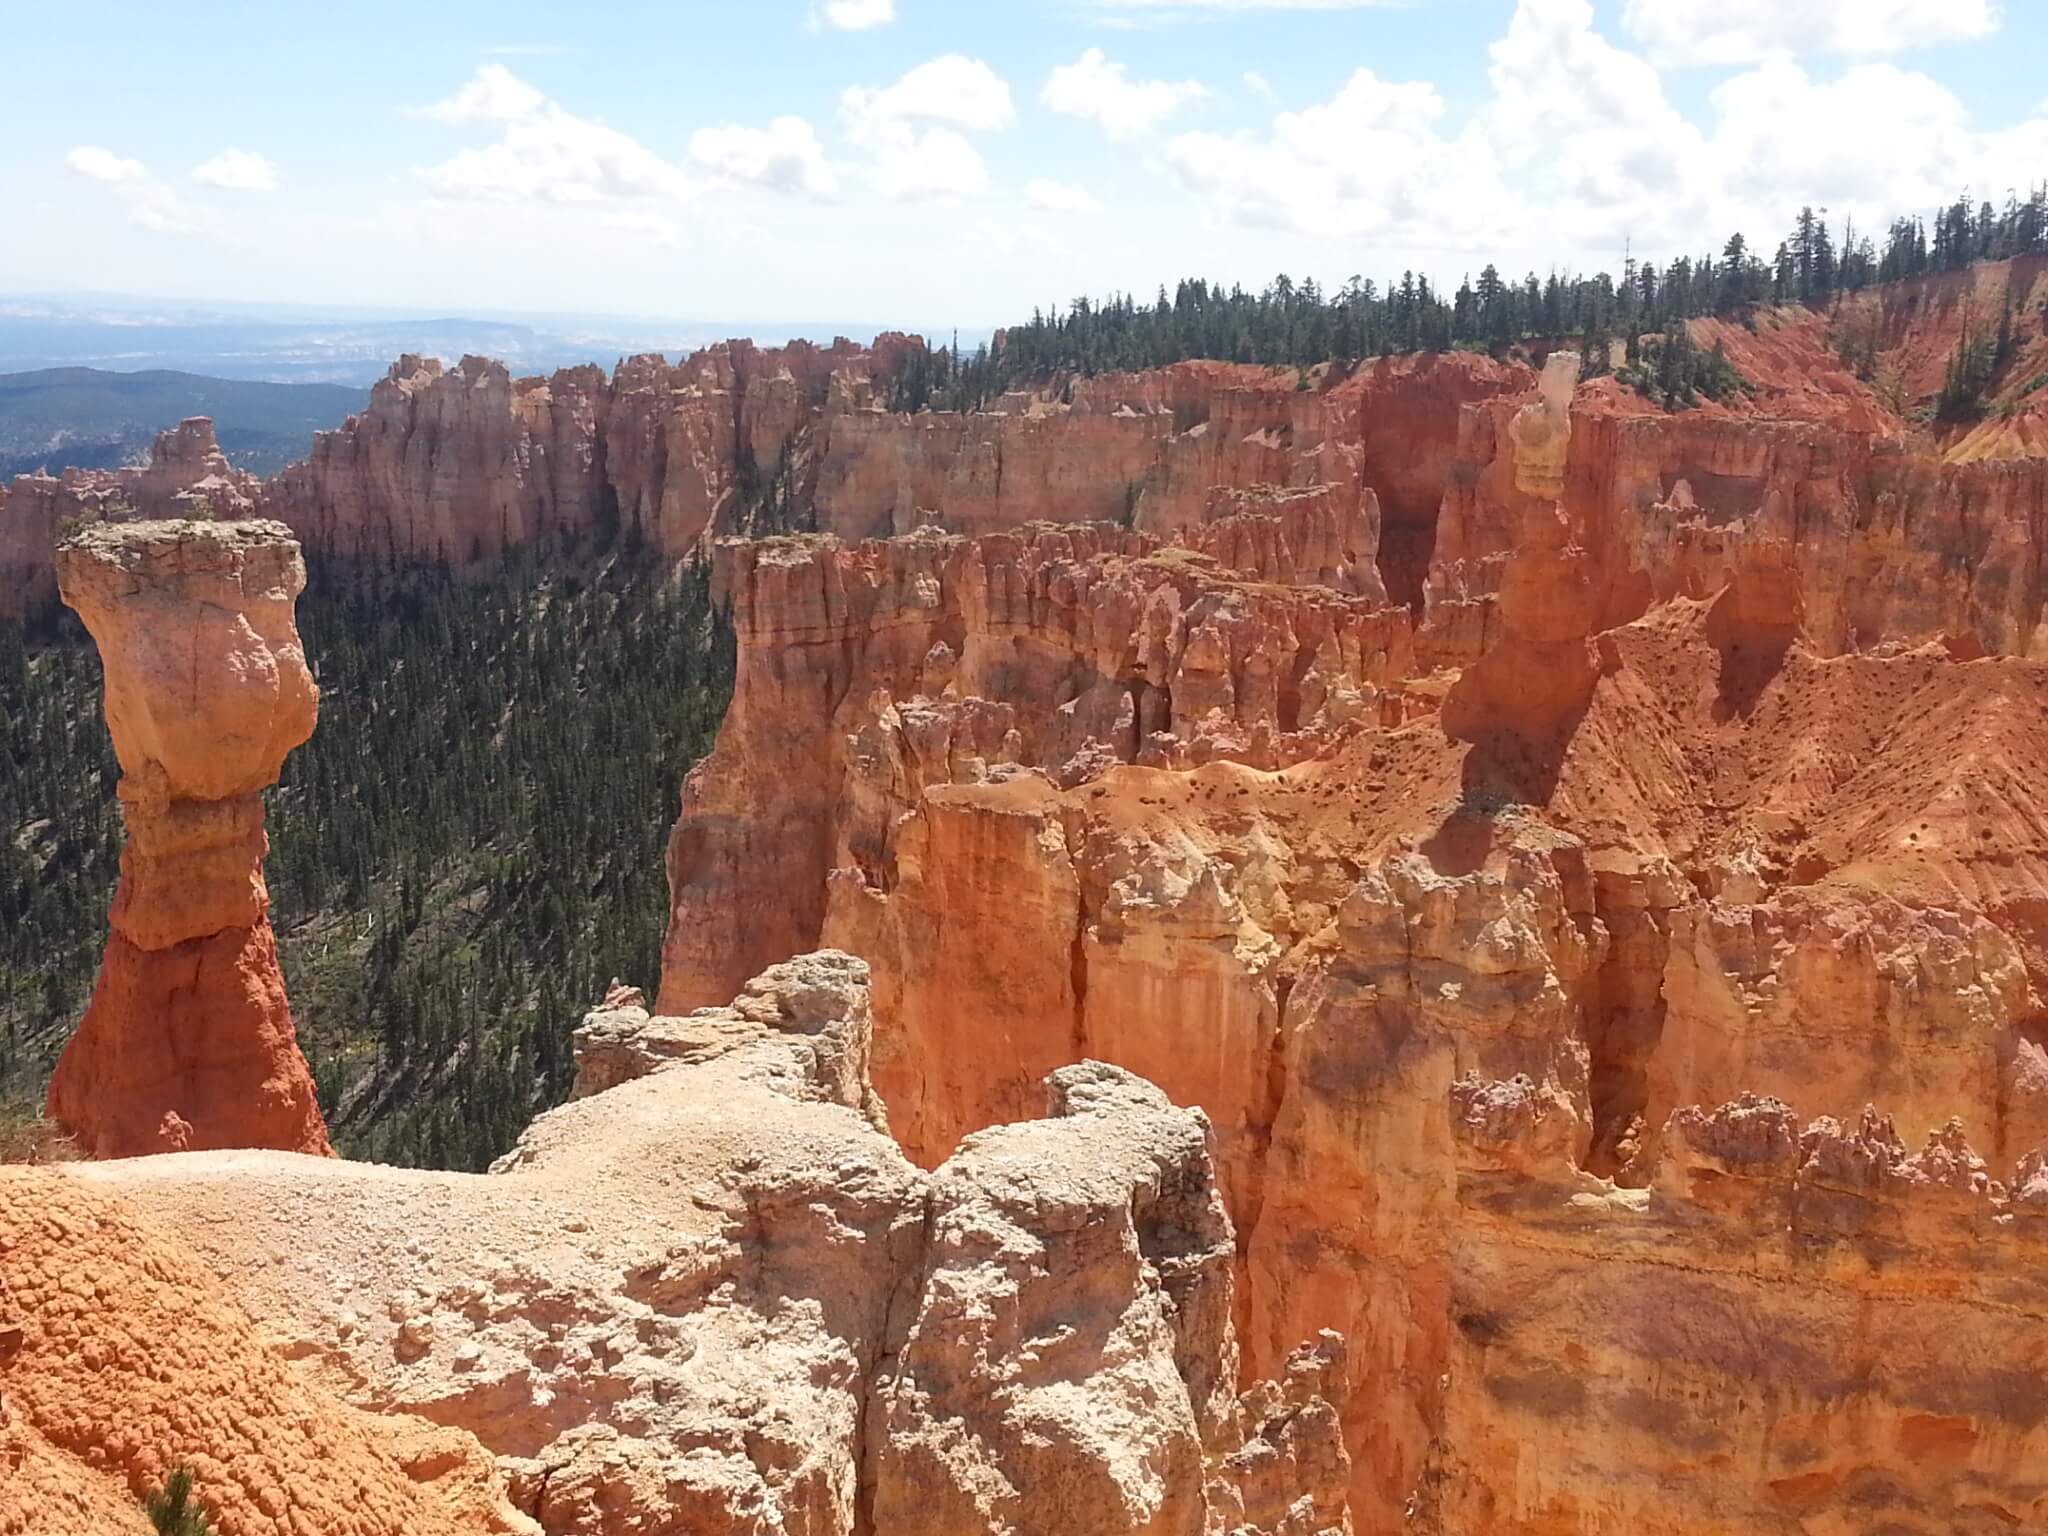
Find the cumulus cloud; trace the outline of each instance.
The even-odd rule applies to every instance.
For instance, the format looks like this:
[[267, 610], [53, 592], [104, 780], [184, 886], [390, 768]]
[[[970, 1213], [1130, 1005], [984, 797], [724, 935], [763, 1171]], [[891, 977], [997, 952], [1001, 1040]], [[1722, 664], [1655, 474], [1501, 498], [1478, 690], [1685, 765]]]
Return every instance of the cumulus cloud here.
[[756, 186], [770, 190], [829, 198], [837, 193], [837, 181], [815, 131], [809, 121], [792, 115], [774, 118], [764, 129], [729, 123], [695, 131], [690, 142], [691, 162], [728, 185]]
[[954, 130], [938, 127], [917, 129], [905, 124], [889, 124], [875, 130], [868, 141], [875, 154], [870, 172], [873, 185], [883, 196], [900, 201], [950, 200], [986, 191], [989, 179], [985, 160], [971, 142]]
[[65, 164], [72, 172], [92, 180], [109, 184], [141, 182], [149, 175], [142, 163], [96, 145], [82, 145], [72, 149], [65, 157]]
[[983, 61], [948, 54], [920, 64], [887, 88], [851, 87], [841, 94], [840, 121], [848, 140], [869, 152], [868, 178], [881, 195], [895, 200], [954, 199], [984, 191], [989, 183], [986, 161], [963, 131], [992, 132], [1010, 127], [1016, 117], [1010, 86]]
[[1735, 65], [1758, 62], [1774, 55], [1816, 53], [1883, 56], [1938, 44], [1978, 39], [1995, 33], [2000, 21], [1996, 0], [1625, 0], [1623, 28], [1662, 65]]
[[1457, 145], [1440, 131], [1447, 107], [1435, 88], [1426, 82], [1390, 82], [1360, 68], [1330, 101], [1275, 117], [1270, 132], [1260, 137], [1199, 132], [1178, 135], [1167, 147], [1165, 161], [1183, 185], [1208, 195], [1225, 218], [1254, 227], [1290, 229], [1327, 238], [1376, 234], [1392, 239], [1441, 243], [1440, 221], [1484, 216], [1497, 189], [1489, 184], [1490, 158], [1482, 153], [1459, 154]]
[[626, 133], [570, 112], [499, 65], [485, 65], [460, 89], [445, 100], [417, 110], [416, 115], [454, 126], [490, 125], [500, 136], [490, 145], [469, 148], [416, 173], [436, 194], [449, 199], [580, 204], [635, 198], [682, 200], [693, 190], [683, 171]]
[[1489, 49], [1488, 95], [1459, 123], [1428, 82], [1389, 82], [1361, 69], [1328, 101], [1277, 114], [1266, 131], [1250, 134], [1185, 133], [1171, 140], [1162, 159], [1179, 183], [1202, 194], [1216, 216], [1238, 224], [1484, 258], [1538, 245], [1565, 258], [1615, 259], [1625, 242], [1666, 260], [1738, 229], [1761, 241], [1803, 203], [1829, 203], [1837, 231], [1849, 216], [1866, 232], [1898, 213], [1947, 201], [1963, 186], [2024, 188], [2048, 159], [2048, 115], [2000, 131], [1980, 131], [1955, 93], [1924, 74], [1873, 61], [1822, 78], [1781, 52], [1718, 85], [1698, 122], [1676, 109], [1655, 62], [1600, 35], [1589, 0], [1519, 0], [1508, 27]]
[[817, 16], [828, 26], [839, 30], [864, 31], [892, 23], [895, 19], [894, 0], [826, 0]]
[[548, 102], [545, 95], [500, 64], [481, 65], [472, 79], [446, 99], [414, 110], [413, 115], [453, 125], [516, 121], [542, 110]]
[[1078, 184], [1058, 181], [1042, 177], [1029, 179], [1025, 188], [1026, 203], [1033, 208], [1047, 211], [1070, 213], [1092, 213], [1100, 211], [1102, 205], [1086, 188]]
[[1008, 83], [983, 61], [954, 54], [937, 57], [913, 68], [892, 85], [882, 88], [852, 87], [842, 94], [842, 115], [853, 125], [887, 122], [931, 122], [974, 131], [992, 131], [1007, 128], [1015, 122], [1015, 109]]
[[1195, 81], [1132, 80], [1124, 64], [1109, 59], [1100, 48], [1089, 48], [1073, 63], [1053, 68], [1041, 92], [1040, 102], [1053, 112], [1097, 123], [1112, 141], [1126, 142], [1144, 137], [1187, 104], [1208, 94], [1205, 88]]
[[74, 174], [111, 188], [137, 226], [155, 233], [191, 234], [200, 228], [200, 217], [170, 188], [149, 173], [142, 163], [99, 146], [81, 145], [66, 153], [64, 164]]
[[192, 179], [202, 184], [228, 190], [252, 192], [271, 192], [278, 189], [280, 180], [276, 164], [263, 155], [230, 146], [192, 169]]

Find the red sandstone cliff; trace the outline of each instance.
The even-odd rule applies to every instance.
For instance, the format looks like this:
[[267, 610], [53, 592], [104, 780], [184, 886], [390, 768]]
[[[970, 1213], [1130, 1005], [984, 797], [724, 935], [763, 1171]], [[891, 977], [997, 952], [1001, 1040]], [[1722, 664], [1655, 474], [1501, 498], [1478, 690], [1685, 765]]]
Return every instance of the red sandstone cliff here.
[[210, 420], [194, 417], [156, 436], [147, 467], [110, 472], [67, 470], [60, 475], [42, 473], [20, 476], [0, 487], [0, 617], [36, 614], [53, 607], [58, 596], [52, 552], [66, 528], [99, 521], [191, 517], [227, 519], [253, 516], [261, 482], [232, 468], [221, 451]]
[[[1401, 360], [1313, 381], [1208, 363], [1090, 382], [969, 418], [885, 412], [892, 354], [746, 347], [516, 383], [488, 364], [404, 365], [361, 417], [265, 492], [327, 554], [466, 558], [524, 540], [636, 530], [673, 554], [713, 541], [772, 466], [824, 534], [717, 546], [740, 635], [739, 688], [715, 753], [692, 774], [668, 856], [674, 904], [658, 1016], [593, 1020], [591, 1098], [540, 1123], [498, 1182], [154, 1163], [114, 1174], [186, 1211], [283, 1330], [381, 1405], [427, 1405], [494, 1444], [549, 1530], [604, 1532], [687, 1508], [812, 1510], [821, 1529], [1075, 1521], [1032, 1489], [1079, 1489], [1089, 1529], [1341, 1523], [1344, 1468], [1358, 1529], [1535, 1535], [2027, 1529], [2044, 1525], [2048, 1095], [2048, 836], [2035, 769], [2048, 749], [2048, 676], [2039, 638], [2044, 461], [1913, 430], [1878, 390], [1826, 361], [1829, 317], [1770, 316], [1727, 346], [1759, 387], [1735, 406], [1661, 416], [1606, 382], [1465, 358]], [[390, 1220], [429, 1228], [370, 1285], [372, 1323], [277, 1280], [261, 1222], [277, 1196], [339, 1219], [322, 1261], [339, 1278]], [[1898, 367], [1950, 345], [1969, 295], [1929, 278], [1918, 298], [1871, 297]], [[870, 964], [876, 1004], [813, 1017], [843, 956], [768, 968], [824, 943]], [[464, 1246], [480, 1209], [539, 1252], [553, 1276]], [[786, 1410], [768, 1390], [705, 1391], [696, 1360], [718, 1382], [807, 1382]], [[1192, 1122], [1090, 1057], [1140, 1073], [1207, 1118]], [[877, 1092], [889, 1127], [928, 1179], [872, 1134]], [[650, 1228], [642, 1202], [684, 1193]]]
[[2048, 906], [2040, 797], [2027, 772], [2048, 750], [2048, 671], [2036, 657], [2043, 464], [1946, 466], [1845, 430], [1711, 414], [1640, 418], [1562, 377], [1547, 391], [1461, 401], [1422, 616], [1354, 573], [1381, 565], [1379, 500], [1347, 519], [1344, 490], [1224, 496], [1170, 542], [1109, 526], [721, 545], [741, 643], [738, 691], [717, 749], [691, 776], [673, 841], [663, 1009], [714, 1001], [762, 963], [825, 941], [866, 957], [876, 971], [875, 1079], [896, 1136], [923, 1163], [1028, 1108], [1039, 1076], [1085, 1055], [1119, 1063], [1208, 1111], [1237, 1242], [1239, 1338], [1253, 1373], [1324, 1328], [1348, 1337], [1342, 1400], [1358, 1528], [1541, 1533], [2023, 1528], [2048, 1516], [2028, 1466], [2046, 1450], [2036, 1398], [2009, 1366], [2048, 1349], [2033, 1218], [2048, 1127]]

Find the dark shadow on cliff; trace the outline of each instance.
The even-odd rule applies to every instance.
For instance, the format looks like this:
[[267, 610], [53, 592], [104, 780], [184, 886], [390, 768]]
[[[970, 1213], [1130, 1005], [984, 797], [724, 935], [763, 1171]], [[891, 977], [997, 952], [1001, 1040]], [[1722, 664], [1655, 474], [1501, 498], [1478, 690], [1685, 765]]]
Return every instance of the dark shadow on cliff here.
[[1800, 606], [1795, 595], [1755, 592], [1747, 582], [1731, 583], [1709, 606], [1702, 633], [1719, 657], [1717, 695], [1713, 717], [1720, 723], [1747, 718], [1781, 669], [1800, 628]]

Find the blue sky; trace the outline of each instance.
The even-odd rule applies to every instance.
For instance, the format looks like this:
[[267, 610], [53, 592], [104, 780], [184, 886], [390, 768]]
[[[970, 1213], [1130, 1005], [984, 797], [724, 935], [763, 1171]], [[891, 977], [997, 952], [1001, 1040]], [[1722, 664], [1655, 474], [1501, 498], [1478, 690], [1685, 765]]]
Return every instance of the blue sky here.
[[243, 299], [489, 312], [579, 311], [981, 327], [1084, 292], [1151, 288], [1186, 273], [1257, 283], [1280, 271], [1332, 281], [1417, 268], [1451, 281], [1495, 258], [1512, 271], [1615, 265], [1624, 245], [1663, 258], [1719, 244], [1733, 227], [1772, 241], [1805, 199], [1860, 220], [1931, 207], [1966, 184], [1996, 194], [2048, 177], [2048, 5], [2025, 0], [761, 0], [750, 3], [473, 4], [24, 4], [0, 0], [0, 46], [10, 61], [0, 200], [18, 237], [0, 241], [0, 291], [109, 290], [158, 298]]

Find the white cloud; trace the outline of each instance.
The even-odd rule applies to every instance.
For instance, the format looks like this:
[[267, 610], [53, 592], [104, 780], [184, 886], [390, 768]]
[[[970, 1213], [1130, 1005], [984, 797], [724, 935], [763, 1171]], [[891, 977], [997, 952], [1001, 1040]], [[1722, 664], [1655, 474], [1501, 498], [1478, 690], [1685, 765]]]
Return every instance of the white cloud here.
[[1041, 177], [1028, 180], [1025, 189], [1026, 202], [1031, 207], [1047, 211], [1073, 213], [1092, 213], [1100, 211], [1102, 205], [1095, 196], [1079, 184], [1062, 182]]
[[774, 118], [764, 130], [736, 124], [719, 125], [696, 130], [690, 141], [691, 162], [729, 184], [758, 186], [771, 190], [829, 198], [837, 192], [837, 181], [813, 126], [802, 117], [786, 116]]
[[280, 183], [277, 166], [265, 156], [230, 146], [192, 169], [192, 179], [202, 184], [229, 190], [256, 192], [276, 191]]
[[147, 170], [140, 162], [119, 155], [100, 146], [82, 145], [72, 149], [65, 157], [65, 165], [73, 172], [92, 180], [110, 184], [140, 182], [147, 177]]
[[894, 0], [826, 0], [820, 13], [825, 24], [838, 30], [865, 31], [892, 23], [895, 19]]
[[879, 128], [869, 143], [875, 153], [871, 174], [874, 186], [883, 196], [899, 201], [950, 200], [986, 191], [988, 184], [987, 166], [978, 150], [963, 135], [941, 126], [918, 130], [906, 124], [894, 123]]
[[1274, 100], [1277, 94], [1270, 82], [1264, 75], [1256, 71], [1247, 71], [1241, 76], [1246, 89], [1254, 95], [1266, 100]]
[[1369, 242], [1436, 271], [1431, 253], [1454, 253], [1474, 262], [1521, 253], [1571, 263], [1618, 263], [1624, 244], [1662, 262], [1717, 245], [1737, 228], [1762, 246], [1805, 204], [1827, 205], [1838, 236], [1846, 217], [1870, 235], [1892, 216], [1945, 203], [1967, 184], [1994, 198], [2031, 183], [2048, 160], [2048, 104], [2030, 120], [1997, 132], [1978, 131], [1956, 93], [1927, 75], [1876, 62], [1819, 78], [1781, 53], [1717, 86], [1697, 122], [1677, 110], [1654, 63], [1600, 35], [1589, 0], [1518, 0], [1508, 28], [1489, 48], [1489, 94], [1468, 118], [1453, 124], [1435, 87], [1425, 82], [1392, 83], [1361, 69], [1329, 101], [1277, 115], [1261, 134], [1181, 133], [1165, 148], [1164, 164], [1182, 185], [1203, 195], [1214, 215], [1239, 226]]
[[1756, 62], [1784, 52], [1880, 55], [1990, 36], [2001, 22], [1995, 0], [1625, 0], [1623, 27], [1662, 65], [1732, 65]]
[[130, 201], [130, 215], [136, 224], [152, 232], [181, 235], [198, 233], [203, 225], [199, 215], [162, 184], [152, 181], [139, 185]]
[[1181, 134], [1166, 147], [1166, 163], [1183, 185], [1207, 194], [1226, 219], [1253, 227], [1290, 229], [1325, 237], [1379, 236], [1386, 240], [1444, 244], [1443, 219], [1458, 223], [1496, 208], [1499, 189], [1487, 183], [1491, 157], [1482, 151], [1462, 154], [1439, 130], [1446, 104], [1428, 82], [1390, 83], [1360, 68], [1330, 102], [1277, 115], [1266, 137]]
[[1009, 85], [983, 61], [948, 54], [920, 64], [887, 88], [851, 87], [841, 94], [840, 115], [843, 131], [852, 143], [870, 152], [869, 179], [882, 196], [897, 200], [954, 199], [984, 191], [988, 185], [987, 166], [981, 154], [960, 130], [991, 132], [1011, 127], [1016, 115]]
[[544, 94], [501, 65], [491, 64], [479, 67], [475, 75], [449, 98], [412, 111], [413, 115], [453, 125], [515, 121], [538, 112], [548, 102]]
[[622, 209], [606, 215], [603, 221], [606, 227], [637, 238], [639, 244], [665, 248], [678, 247], [681, 243], [681, 231], [674, 221], [662, 214], [649, 209]]
[[984, 62], [953, 53], [919, 64], [887, 88], [851, 87], [841, 95], [842, 117], [852, 126], [891, 122], [931, 122], [974, 131], [995, 131], [1010, 127], [1016, 119], [1009, 85]]
[[1481, 121], [1499, 171], [1531, 200], [1571, 214], [1582, 234], [1616, 247], [1629, 235], [1655, 243], [1695, 226], [1704, 210], [1698, 196], [1712, 181], [1702, 135], [1666, 98], [1658, 72], [1644, 59], [1614, 45], [1595, 31], [1590, 0], [1520, 0], [1505, 34], [1490, 47], [1489, 79], [1495, 93]]
[[1188, 103], [1207, 95], [1205, 87], [1195, 81], [1131, 80], [1124, 64], [1108, 59], [1101, 49], [1089, 48], [1075, 63], [1054, 67], [1041, 92], [1040, 102], [1053, 112], [1097, 123], [1112, 141], [1125, 142], [1143, 137]]
[[136, 225], [156, 233], [187, 234], [196, 232], [200, 226], [199, 216], [179, 198], [173, 190], [151, 175], [143, 164], [98, 146], [77, 146], [65, 155], [65, 166], [75, 174], [111, 188]]
[[445, 198], [516, 202], [592, 203], [615, 199], [650, 198], [681, 201], [693, 190], [682, 170], [625, 133], [572, 113], [502, 67], [488, 64], [452, 96], [414, 114], [452, 125], [497, 125], [501, 136], [490, 145], [465, 149], [445, 161], [416, 172], [429, 187]]

